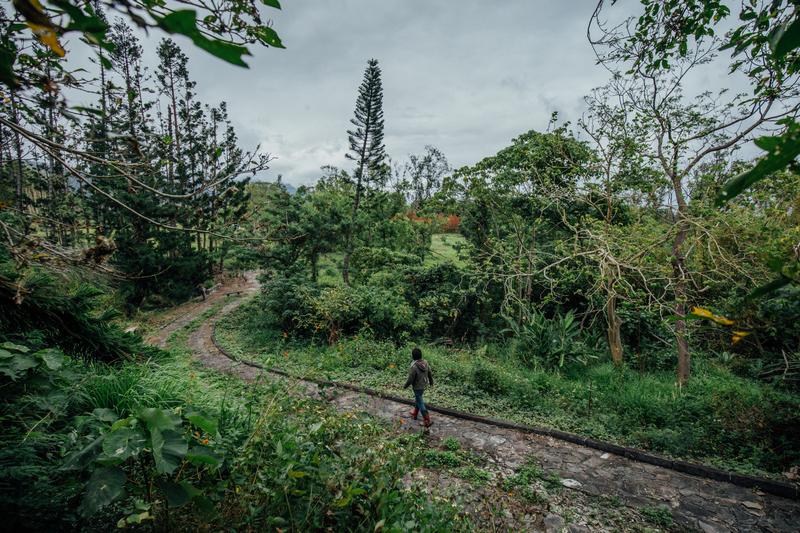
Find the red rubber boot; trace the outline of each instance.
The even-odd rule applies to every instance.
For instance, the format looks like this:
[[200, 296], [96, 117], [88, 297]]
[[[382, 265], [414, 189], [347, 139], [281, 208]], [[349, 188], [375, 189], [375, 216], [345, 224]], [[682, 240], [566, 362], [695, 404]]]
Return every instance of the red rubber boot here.
[[419, 412], [418, 408], [414, 408], [411, 413], [412, 418], [415, 420], [417, 420], [418, 416], [418, 412]]
[[423, 425], [425, 428], [429, 428], [432, 424], [431, 419], [430, 421], [430, 416], [429, 414], [425, 414], [423, 417]]

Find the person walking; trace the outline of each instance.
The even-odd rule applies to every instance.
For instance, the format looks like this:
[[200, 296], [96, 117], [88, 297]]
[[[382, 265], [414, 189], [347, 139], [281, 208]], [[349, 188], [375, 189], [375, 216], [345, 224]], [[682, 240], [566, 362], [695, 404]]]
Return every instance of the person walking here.
[[422, 358], [422, 353], [419, 347], [415, 347], [412, 351], [412, 362], [404, 388], [411, 386], [414, 392], [415, 400], [415, 407], [411, 413], [414, 420], [417, 420], [418, 414], [422, 414], [424, 427], [428, 429], [432, 424], [429, 413], [423, 401], [423, 395], [425, 391], [429, 386], [433, 386], [433, 381], [432, 372], [429, 363]]

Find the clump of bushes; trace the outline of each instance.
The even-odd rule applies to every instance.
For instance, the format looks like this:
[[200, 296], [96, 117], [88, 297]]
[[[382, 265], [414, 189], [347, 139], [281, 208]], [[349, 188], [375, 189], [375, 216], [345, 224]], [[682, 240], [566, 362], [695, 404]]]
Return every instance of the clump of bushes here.
[[374, 274], [381, 271], [395, 270], [403, 267], [421, 265], [421, 260], [419, 256], [382, 247], [360, 247], [355, 250], [351, 257], [351, 268], [354, 281], [359, 282], [366, 282]]
[[106, 297], [106, 290], [82, 277], [79, 272], [56, 272], [39, 266], [19, 271], [11, 261], [3, 261], [0, 248], [0, 340], [6, 339], [28, 344], [32, 348], [39, 349], [57, 347], [69, 353], [107, 362], [128, 358], [137, 354], [157, 355], [158, 350], [144, 345], [138, 335], [124, 332], [113, 320], [120, 314], [109, 308], [98, 311]]
[[276, 326], [297, 336], [316, 338], [332, 344], [342, 337], [361, 332], [367, 333], [379, 339], [389, 339], [399, 343], [415, 336], [444, 336], [464, 334], [476, 318], [475, 303], [468, 290], [457, 289], [460, 279], [455, 266], [440, 265], [433, 267], [409, 267], [375, 271], [369, 281], [348, 285], [319, 286], [303, 276], [280, 277], [262, 276], [262, 288], [261, 305]]
[[597, 359], [596, 342], [585, 342], [579, 325], [572, 310], [564, 314], [557, 313], [551, 318], [547, 318], [544, 313], [534, 309], [526, 313], [520, 321], [506, 316], [509, 327], [502, 332], [510, 336], [509, 343], [510, 351], [514, 354], [527, 366], [533, 368], [540, 366], [549, 369], [560, 369], [569, 364], [578, 363], [585, 365], [592, 359]]

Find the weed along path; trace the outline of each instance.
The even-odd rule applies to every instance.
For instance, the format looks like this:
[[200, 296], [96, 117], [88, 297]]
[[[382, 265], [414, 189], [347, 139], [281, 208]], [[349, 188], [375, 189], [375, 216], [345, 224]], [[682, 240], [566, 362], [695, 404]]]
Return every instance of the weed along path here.
[[[739, 478], [737, 484], [707, 478], [714, 475], [699, 468], [697, 476], [544, 435], [468, 415], [449, 416], [433, 410], [434, 423], [429, 433], [433, 439], [456, 438], [463, 447], [486, 457], [492, 468], [503, 476], [512, 476], [532, 458], [547, 472], [557, 474], [566, 490], [615, 499], [632, 508], [667, 506], [678, 529], [708, 532], [747, 531], [793, 532], [800, 530], [800, 500], [796, 492], [785, 497], [774, 494], [792, 490], [790, 486], [777, 484], [768, 491], [745, 487], [748, 480]], [[221, 316], [232, 311], [259, 289], [253, 273], [224, 283], [204, 301], [190, 303], [169, 314], [167, 325], [150, 337], [149, 342], [163, 346], [171, 334], [198, 319], [202, 321], [189, 335], [188, 344], [197, 360], [207, 367], [249, 380], [264, 378], [291, 379], [301, 393], [324, 398], [344, 412], [362, 412], [391, 421], [410, 431], [422, 431], [421, 426], [409, 418], [409, 405], [383, 395], [358, 392], [355, 386], [320, 387], [316, 382], [290, 378], [281, 373], [234, 359], [221, 350], [214, 339], [214, 324]], [[569, 524], [558, 516], [549, 516], [544, 522], [530, 523], [530, 529], [576, 533], [595, 530], [585, 516], [574, 517]], [[214, 309], [219, 309], [215, 316], [207, 316]]]

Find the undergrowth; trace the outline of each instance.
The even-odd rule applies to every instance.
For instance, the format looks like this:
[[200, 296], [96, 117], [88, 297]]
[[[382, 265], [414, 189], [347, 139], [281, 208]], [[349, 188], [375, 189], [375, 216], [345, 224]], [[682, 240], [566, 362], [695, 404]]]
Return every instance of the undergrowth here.
[[[737, 376], [727, 369], [699, 356], [695, 358], [693, 379], [682, 389], [676, 388], [674, 372], [666, 370], [641, 373], [629, 367], [616, 368], [609, 362], [568, 366], [558, 372], [526, 367], [501, 346], [488, 345], [475, 349], [421, 344], [425, 358], [432, 363], [436, 384], [425, 396], [428, 403], [540, 426], [544, 426], [629, 445], [680, 458], [704, 462], [739, 472], [776, 477], [800, 461], [800, 397], [772, 385]], [[278, 367], [298, 375], [353, 383], [401, 395], [411, 346], [375, 340], [364, 334], [342, 339], [331, 345], [308, 343], [274, 329], [255, 301], [244, 305], [218, 324], [217, 339], [236, 355]]]
[[453, 506], [440, 504], [405, 488], [402, 476], [414, 469], [426, 447], [417, 436], [397, 433], [365, 416], [342, 415], [321, 402], [293, 397], [283, 385], [242, 381], [199, 370], [189, 363], [186, 333], [201, 322], [196, 321], [173, 336], [174, 349], [148, 361], [130, 361], [119, 365], [90, 364], [66, 356], [58, 365], [50, 352], [36, 356], [49, 366], [30, 367], [14, 381], [3, 378], [4, 395], [0, 410], [4, 430], [0, 442], [0, 506], [5, 512], [8, 531], [107, 531], [117, 526], [168, 531], [220, 530], [447, 531], [469, 529], [469, 525]]

